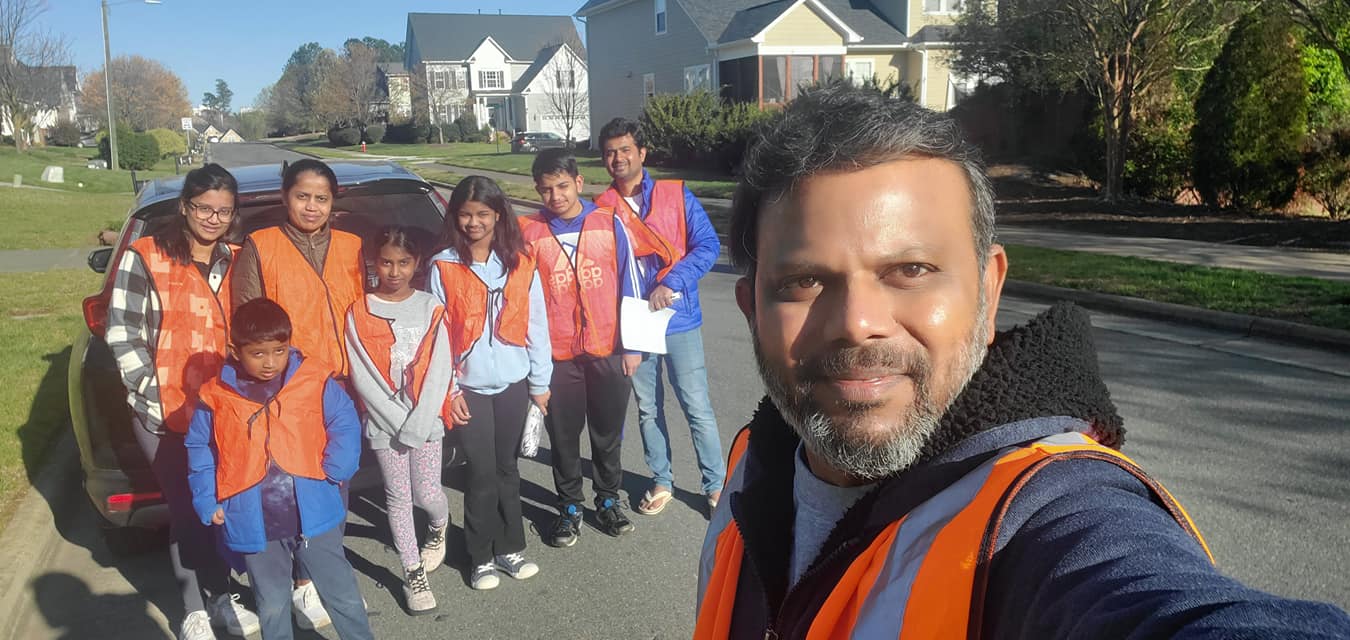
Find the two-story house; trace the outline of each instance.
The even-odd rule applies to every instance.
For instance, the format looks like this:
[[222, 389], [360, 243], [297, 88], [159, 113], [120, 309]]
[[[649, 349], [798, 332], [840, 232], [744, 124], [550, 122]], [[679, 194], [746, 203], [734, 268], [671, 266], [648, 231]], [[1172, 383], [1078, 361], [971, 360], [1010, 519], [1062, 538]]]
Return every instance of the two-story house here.
[[[28, 128], [24, 131], [17, 132], [28, 144], [45, 143], [46, 131], [61, 121], [78, 122], [79, 118], [78, 99], [80, 90], [75, 66], [66, 65], [54, 66], [30, 66], [15, 58], [8, 47], [0, 48], [0, 56], [8, 58], [2, 62], [9, 71], [19, 78], [18, 86], [23, 87], [20, 100], [27, 108], [28, 123]], [[0, 135], [9, 136], [17, 135], [7, 106], [0, 106]]]
[[949, 71], [954, 23], [964, 0], [636, 0], [589, 0], [575, 14], [586, 21], [588, 58], [593, 80], [590, 87], [593, 131], [615, 116], [636, 117], [648, 97], [661, 93], [689, 92], [700, 88], [718, 91], [729, 99], [769, 106], [793, 99], [802, 85], [838, 77], [905, 83], [920, 104], [938, 110], [948, 109], [974, 85]]
[[411, 76], [401, 62], [377, 63], [376, 68], [379, 99], [371, 105], [372, 112], [383, 115], [385, 121], [402, 122], [412, 117]]
[[[566, 136], [569, 122], [573, 139], [589, 138], [590, 111], [584, 109], [579, 116], [562, 114], [575, 112], [577, 108], [561, 109], [554, 104], [573, 104], [587, 95], [586, 54], [571, 16], [409, 13], [407, 22], [405, 67], [411, 76], [411, 108], [426, 114], [431, 123], [450, 123], [467, 111], [474, 113], [480, 123], [508, 131], [541, 130]], [[581, 93], [570, 100], [559, 94]]]

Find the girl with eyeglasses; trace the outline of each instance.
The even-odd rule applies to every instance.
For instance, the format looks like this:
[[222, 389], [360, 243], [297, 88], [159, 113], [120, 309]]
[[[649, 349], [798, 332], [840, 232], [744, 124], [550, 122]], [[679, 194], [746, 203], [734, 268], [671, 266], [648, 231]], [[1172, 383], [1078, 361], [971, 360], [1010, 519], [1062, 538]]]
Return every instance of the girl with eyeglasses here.
[[128, 393], [136, 438], [160, 486], [170, 514], [170, 558], [186, 612], [178, 637], [195, 640], [214, 638], [212, 627], [223, 628], [233, 635], [253, 634], [259, 630], [258, 617], [238, 604], [229, 590], [229, 567], [218, 550], [211, 528], [199, 520], [192, 507], [184, 437], [202, 385], [219, 373], [226, 356], [227, 320], [230, 315], [229, 279], [237, 250], [222, 240], [236, 227], [237, 183], [228, 171], [214, 163], [188, 172], [178, 200], [178, 212], [148, 235], [133, 242], [121, 257], [115, 271], [105, 339], [113, 353]]

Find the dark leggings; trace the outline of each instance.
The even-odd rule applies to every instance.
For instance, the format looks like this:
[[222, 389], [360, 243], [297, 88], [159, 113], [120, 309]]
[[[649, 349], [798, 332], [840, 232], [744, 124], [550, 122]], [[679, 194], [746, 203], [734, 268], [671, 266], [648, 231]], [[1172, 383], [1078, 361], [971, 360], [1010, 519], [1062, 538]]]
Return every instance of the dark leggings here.
[[218, 551], [213, 527], [202, 524], [193, 507], [191, 491], [187, 482], [187, 458], [183, 435], [170, 432], [162, 436], [150, 432], [138, 418], [133, 425], [138, 443], [151, 464], [151, 468], [159, 484], [168, 507], [170, 522], [170, 540], [169, 555], [184, 605], [185, 612], [189, 613], [205, 609], [203, 594], [213, 597], [229, 592], [229, 567]]
[[467, 390], [463, 392], [471, 417], [468, 424], [455, 427], [467, 459], [467, 484], [465, 494], [465, 534], [467, 551], [474, 567], [493, 561], [493, 555], [503, 555], [522, 551], [526, 545], [523, 526], [520, 493], [520, 479], [517, 458], [524, 425], [530, 401], [526, 382], [522, 379], [496, 395], [481, 395]]

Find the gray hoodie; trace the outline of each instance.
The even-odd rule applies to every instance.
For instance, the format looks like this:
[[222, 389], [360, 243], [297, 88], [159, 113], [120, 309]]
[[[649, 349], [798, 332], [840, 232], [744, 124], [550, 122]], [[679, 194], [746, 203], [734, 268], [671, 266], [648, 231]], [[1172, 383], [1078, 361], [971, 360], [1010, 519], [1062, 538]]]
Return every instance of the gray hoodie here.
[[[365, 408], [364, 425], [371, 449], [387, 449], [393, 441], [413, 449], [444, 436], [445, 426], [440, 414], [445, 398], [454, 389], [453, 360], [445, 323], [437, 323], [428, 369], [416, 405], [411, 400], [406, 389], [401, 387], [405, 369], [423, 338], [435, 310], [440, 304], [433, 295], [415, 290], [412, 296], [398, 303], [387, 302], [372, 294], [366, 294], [365, 300], [372, 315], [390, 321], [395, 340], [390, 357], [392, 372], [381, 372], [365, 349], [358, 335], [353, 315], [349, 309], [346, 321], [347, 347], [351, 364], [350, 379]], [[400, 388], [391, 388], [385, 377], [386, 373]]]

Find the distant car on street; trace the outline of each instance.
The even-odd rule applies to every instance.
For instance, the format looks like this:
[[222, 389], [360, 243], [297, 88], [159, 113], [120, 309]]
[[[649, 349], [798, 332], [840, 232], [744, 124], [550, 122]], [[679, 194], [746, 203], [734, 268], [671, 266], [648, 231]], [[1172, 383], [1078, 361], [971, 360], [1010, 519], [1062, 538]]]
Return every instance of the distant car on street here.
[[[151, 180], [140, 191], [115, 246], [96, 249], [88, 256], [90, 269], [107, 275], [100, 291], [84, 300], [83, 309], [87, 330], [80, 332], [73, 346], [68, 378], [69, 403], [73, 430], [78, 445], [86, 493], [105, 523], [104, 534], [110, 548], [119, 553], [138, 551], [157, 536], [146, 536], [147, 530], [167, 525], [167, 512], [156, 480], [135, 438], [126, 392], [112, 354], [103, 339], [113, 277], [109, 270], [133, 241], [148, 234], [176, 214], [182, 177]], [[431, 246], [441, 229], [446, 203], [435, 189], [414, 173], [392, 163], [329, 162], [339, 180], [339, 193], [332, 210], [333, 227], [370, 239], [382, 227], [393, 223], [418, 229], [424, 246]], [[239, 183], [242, 234], [284, 222], [288, 211], [281, 199], [281, 170], [277, 164], [230, 168]], [[377, 485], [379, 476], [368, 450], [363, 456], [363, 469], [353, 480], [354, 488]], [[453, 449], [446, 444], [445, 464], [458, 463]], [[367, 280], [374, 283], [374, 266], [367, 263]], [[225, 239], [235, 244], [243, 241], [242, 237]]]
[[96, 137], [91, 134], [84, 134], [78, 142], [76, 146], [80, 148], [92, 147], [96, 147], [98, 144]]
[[552, 132], [527, 132], [518, 133], [512, 140], [512, 153], [535, 153], [543, 149], [567, 147], [567, 140]]

